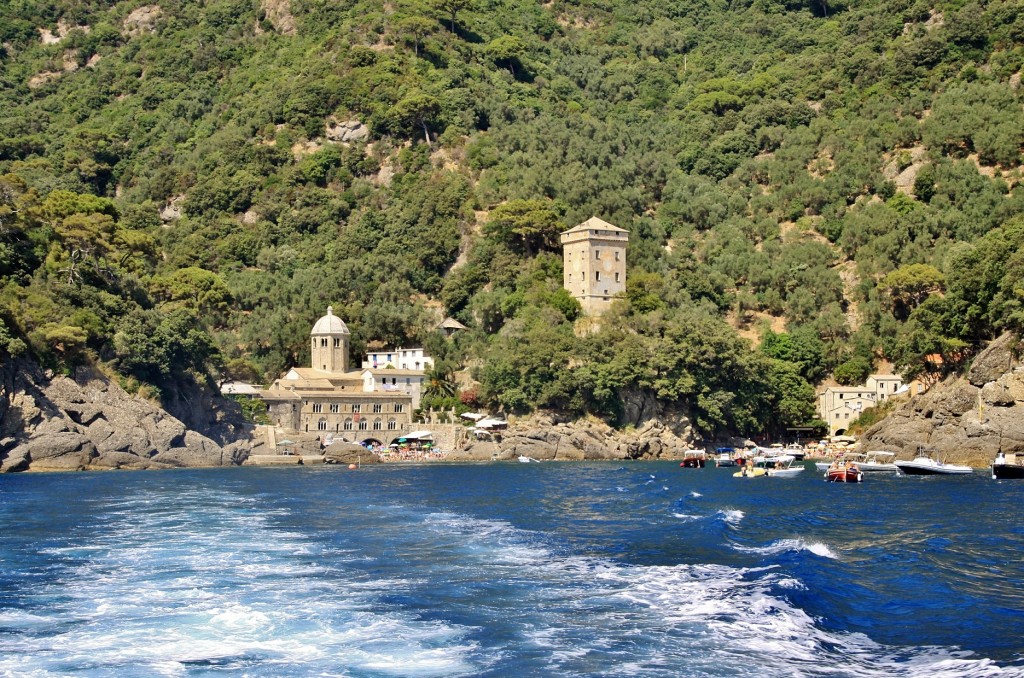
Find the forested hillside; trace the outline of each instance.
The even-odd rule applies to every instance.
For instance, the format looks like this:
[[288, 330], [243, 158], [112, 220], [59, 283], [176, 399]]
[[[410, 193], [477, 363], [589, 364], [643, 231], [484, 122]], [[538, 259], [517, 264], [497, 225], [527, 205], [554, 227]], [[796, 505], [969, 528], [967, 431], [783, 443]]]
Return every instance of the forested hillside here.
[[[330, 303], [354, 332], [353, 343], [424, 344], [450, 368], [468, 367], [479, 384], [462, 401], [512, 411], [548, 408], [620, 421], [625, 395], [642, 391], [689, 411], [703, 433], [754, 432], [813, 420], [813, 385], [828, 377], [855, 384], [885, 360], [907, 375], [956, 368], [984, 341], [1003, 329], [1024, 329], [1024, 87], [1024, 6], [1017, 0], [885, 1], [527, 0], [158, 0], [11, 0], [0, 5], [0, 337], [10, 353], [30, 352], [52, 369], [93, 361], [156, 394], [176, 380], [214, 375], [269, 380], [290, 364], [304, 364], [309, 325]], [[628, 292], [595, 328], [573, 331], [580, 307], [563, 291], [558, 233], [594, 214], [630, 231]], [[471, 329], [447, 343], [431, 328], [448, 314]]]

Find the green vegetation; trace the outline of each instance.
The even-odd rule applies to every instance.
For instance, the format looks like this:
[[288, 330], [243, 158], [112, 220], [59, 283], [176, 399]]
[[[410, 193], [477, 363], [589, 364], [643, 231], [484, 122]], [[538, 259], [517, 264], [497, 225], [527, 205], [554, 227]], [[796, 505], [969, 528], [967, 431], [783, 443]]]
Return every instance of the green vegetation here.
[[[908, 376], [930, 369], [956, 369], [981, 342], [1004, 330], [1024, 330], [1024, 198], [1022, 190], [1024, 9], [1016, 0], [675, 3], [660, 0], [532, 3], [521, 0], [269, 1], [246, 0], [166, 1], [140, 19], [139, 3], [20, 0], [0, 7], [0, 346], [58, 369], [99, 360], [129, 379], [155, 386], [208, 376], [271, 379], [288, 365], [305, 363], [308, 326], [331, 303], [352, 329], [355, 353], [371, 341], [423, 344], [448, 365], [473, 366], [472, 405], [518, 411], [547, 407], [623, 421], [630, 396], [642, 391], [689, 410], [703, 431], [752, 433], [813, 420], [813, 385], [827, 376], [855, 382], [885, 358]], [[557, 233], [594, 215], [630, 230], [628, 291], [597, 327], [575, 331], [581, 308], [563, 289]], [[438, 302], [471, 330], [446, 343], [433, 332]], [[326, 130], [351, 120], [364, 123], [367, 138], [331, 142]], [[432, 398], [457, 401], [445, 378]]]

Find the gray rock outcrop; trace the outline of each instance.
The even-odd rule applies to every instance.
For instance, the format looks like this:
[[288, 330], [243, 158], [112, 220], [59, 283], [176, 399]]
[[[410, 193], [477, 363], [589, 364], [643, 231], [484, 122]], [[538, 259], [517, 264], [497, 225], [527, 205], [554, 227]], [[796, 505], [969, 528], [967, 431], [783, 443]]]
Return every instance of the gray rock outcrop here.
[[325, 134], [326, 138], [331, 141], [338, 142], [347, 143], [366, 140], [369, 136], [369, 128], [358, 120], [337, 121], [331, 117], [326, 123]]
[[223, 446], [214, 440], [185, 426], [181, 421], [147, 400], [129, 395], [118, 385], [97, 372], [82, 368], [72, 377], [59, 376], [48, 378], [34, 365], [20, 360], [17, 366], [7, 363], [3, 365], [3, 394], [0, 418], [0, 472], [130, 469], [148, 469], [239, 464], [247, 455], [252, 442], [243, 438]]
[[864, 449], [886, 449], [899, 453], [899, 459], [911, 458], [921, 446], [935, 450], [948, 462], [980, 467], [990, 464], [997, 452], [1024, 453], [1024, 366], [1020, 361], [1021, 342], [1017, 336], [1008, 333], [999, 337], [977, 356], [964, 377], [952, 377], [923, 394], [913, 397], [863, 434]]
[[472, 461], [511, 460], [524, 455], [541, 461], [659, 459], [678, 459], [694, 445], [694, 434], [686, 419], [675, 419], [671, 426], [658, 419], [649, 419], [637, 428], [616, 429], [596, 419], [587, 419], [571, 422], [561, 422], [548, 415], [537, 415], [510, 427], [493, 440], [473, 442], [461, 449], [449, 453], [446, 459]]

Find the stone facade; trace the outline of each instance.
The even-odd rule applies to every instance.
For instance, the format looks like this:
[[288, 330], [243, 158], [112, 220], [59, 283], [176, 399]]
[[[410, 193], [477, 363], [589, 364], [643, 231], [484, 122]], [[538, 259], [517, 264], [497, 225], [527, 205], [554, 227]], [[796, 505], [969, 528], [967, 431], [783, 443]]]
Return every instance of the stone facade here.
[[412, 412], [418, 405], [424, 374], [422, 370], [368, 368], [349, 370], [349, 331], [343, 321], [334, 314], [330, 306], [326, 315], [318, 320], [311, 332], [311, 367], [291, 369], [259, 395], [267, 404], [269, 416], [274, 425], [286, 431], [330, 434], [334, 437], [360, 442], [370, 440], [388, 443], [413, 429]]
[[564, 273], [563, 286], [579, 302], [587, 315], [599, 315], [607, 309], [615, 295], [626, 290], [626, 250], [628, 243], [628, 232], [596, 217], [592, 218], [561, 234], [560, 239], [563, 246]]
[[845, 432], [851, 422], [857, 419], [864, 410], [878, 405], [899, 392], [904, 387], [902, 378], [896, 375], [876, 375], [870, 375], [863, 386], [843, 387], [836, 386], [827, 388], [818, 395], [818, 414], [828, 425], [829, 436], [833, 436]]

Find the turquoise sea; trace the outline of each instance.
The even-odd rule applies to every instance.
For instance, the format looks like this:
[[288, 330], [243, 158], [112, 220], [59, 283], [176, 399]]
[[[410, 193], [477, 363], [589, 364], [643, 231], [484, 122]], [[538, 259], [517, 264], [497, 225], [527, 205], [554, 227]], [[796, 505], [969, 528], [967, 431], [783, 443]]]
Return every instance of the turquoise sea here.
[[672, 463], [447, 464], [367, 466], [355, 471], [337, 467], [250, 468], [0, 476], [0, 676], [1024, 676], [1024, 481], [994, 481], [983, 470], [966, 477], [903, 477], [873, 474], [861, 485], [828, 485], [811, 467], [796, 478], [733, 479], [730, 469], [683, 469]]

